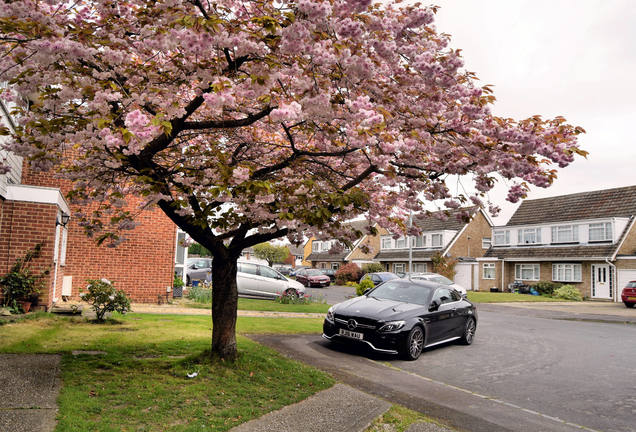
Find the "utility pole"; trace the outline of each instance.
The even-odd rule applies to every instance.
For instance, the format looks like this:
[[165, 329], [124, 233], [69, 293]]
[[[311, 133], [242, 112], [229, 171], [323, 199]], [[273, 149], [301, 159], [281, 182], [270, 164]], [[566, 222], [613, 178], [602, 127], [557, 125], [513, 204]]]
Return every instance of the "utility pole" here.
[[[412, 241], [410, 233], [407, 237], [408, 244], [409, 250], [408, 272], [411, 273], [413, 272], [412, 265]], [[412, 211], [410, 211], [409, 218], [409, 231], [412, 227]]]

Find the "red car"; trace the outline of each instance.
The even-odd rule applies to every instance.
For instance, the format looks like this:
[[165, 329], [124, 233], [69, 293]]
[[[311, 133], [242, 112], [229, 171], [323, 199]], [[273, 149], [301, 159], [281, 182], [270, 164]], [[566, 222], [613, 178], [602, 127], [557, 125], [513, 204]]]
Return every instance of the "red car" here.
[[314, 286], [317, 287], [325, 287], [330, 285], [331, 281], [330, 277], [324, 274], [321, 270], [313, 268], [300, 270], [296, 274], [296, 280], [305, 286], [310, 287]]
[[629, 308], [633, 308], [636, 304], [636, 281], [630, 281], [623, 290], [621, 296], [622, 301], [624, 302], [625, 306]]

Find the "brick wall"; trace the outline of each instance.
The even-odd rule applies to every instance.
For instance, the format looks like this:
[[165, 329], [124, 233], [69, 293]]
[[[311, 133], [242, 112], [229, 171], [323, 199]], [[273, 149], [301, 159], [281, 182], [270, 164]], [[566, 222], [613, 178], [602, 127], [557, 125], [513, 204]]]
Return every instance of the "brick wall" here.
[[[349, 257], [349, 261], [360, 260], [369, 261], [373, 261], [375, 256], [380, 250], [380, 236], [379, 232], [375, 235], [366, 235], [362, 240], [358, 246], [352, 252]], [[366, 253], [362, 251], [361, 246], [366, 246], [370, 248], [370, 252]]]
[[[6, 274], [17, 259], [21, 258], [38, 243], [43, 243], [41, 256], [30, 263], [29, 267], [34, 274], [40, 274], [47, 269], [50, 273], [43, 279], [46, 289], [40, 294], [39, 303], [48, 307], [51, 303], [53, 297], [49, 291], [53, 284], [53, 279], [55, 272], [54, 262], [55, 224], [58, 208], [52, 204], [42, 204], [26, 202], [3, 201], [0, 222], [0, 274]], [[58, 269], [58, 281], [64, 272]]]
[[636, 255], [636, 224], [634, 224], [629, 232], [626, 237], [618, 252], [619, 255]]
[[450, 249], [448, 254], [453, 257], [483, 257], [487, 249], [482, 249], [482, 239], [486, 237], [490, 238], [492, 230], [490, 225], [482, 213], [478, 211], [468, 224], [463, 232]]
[[301, 265], [311, 267], [311, 264], [312, 265], [310, 261], [307, 261], [307, 257], [311, 254], [312, 250], [312, 243], [315, 238], [311, 237], [305, 244], [303, 247], [303, 259]]
[[[106, 278], [114, 282], [117, 288], [124, 289], [133, 300], [139, 302], [155, 302], [160, 294], [165, 298], [166, 287], [172, 286], [174, 274], [174, 258], [176, 242], [176, 226], [156, 207], [141, 213], [135, 220], [140, 224], [134, 230], [125, 232], [127, 240], [115, 248], [96, 245], [94, 239], [87, 237], [82, 228], [77, 225], [77, 221], [72, 218], [68, 224], [68, 234], [66, 263], [61, 272], [65, 276], [72, 276], [72, 296], [77, 298], [80, 288], [87, 286], [87, 279]], [[50, 173], [35, 173], [24, 166], [23, 184], [39, 186], [59, 187], [64, 195], [70, 190], [71, 184], [67, 181], [58, 179]], [[128, 197], [129, 205], [133, 210], [138, 208], [141, 200]], [[70, 203], [71, 215], [80, 207]], [[58, 291], [61, 295], [61, 280]]]

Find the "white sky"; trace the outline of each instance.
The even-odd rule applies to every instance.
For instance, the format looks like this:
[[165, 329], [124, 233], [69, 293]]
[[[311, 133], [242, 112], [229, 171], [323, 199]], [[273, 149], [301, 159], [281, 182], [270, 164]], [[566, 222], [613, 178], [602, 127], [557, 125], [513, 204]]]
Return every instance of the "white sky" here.
[[[600, 0], [532, 0], [437, 0], [434, 4], [441, 6], [436, 18], [437, 31], [452, 34], [452, 48], [462, 48], [466, 69], [475, 72], [483, 84], [493, 84], [497, 99], [493, 114], [520, 119], [540, 113], [544, 118], [562, 115], [572, 124], [582, 126], [588, 132], [580, 137], [580, 146], [590, 153], [587, 160], [580, 158], [560, 172], [557, 181], [549, 189], [533, 188], [528, 198], [539, 198], [636, 184], [636, 148], [633, 137], [636, 123], [636, 6], [632, 1]], [[518, 206], [505, 201], [505, 191], [500, 186], [489, 196], [504, 209], [494, 224], [504, 225]]]

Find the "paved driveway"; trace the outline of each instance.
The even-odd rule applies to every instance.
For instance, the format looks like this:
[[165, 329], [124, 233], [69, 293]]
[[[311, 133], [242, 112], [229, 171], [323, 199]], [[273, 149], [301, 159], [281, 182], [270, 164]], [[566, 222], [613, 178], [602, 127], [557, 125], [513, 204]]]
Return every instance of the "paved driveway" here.
[[482, 307], [476, 341], [471, 347], [449, 345], [427, 350], [417, 362], [407, 362], [388, 356], [381, 356], [334, 347], [314, 335], [283, 340], [272, 337], [263, 341], [286, 353], [330, 371], [344, 381], [443, 419], [458, 428], [467, 430], [560, 431], [586, 430], [627, 432], [636, 430], [636, 324], [577, 321], [581, 317], [566, 316], [561, 312], [550, 315], [550, 310], [537, 312], [502, 306]]
[[356, 295], [355, 288], [347, 286], [331, 285], [332, 286], [321, 288], [306, 288], [306, 292], [314, 297], [318, 299], [323, 298], [325, 302], [331, 305], [339, 303], [344, 301], [351, 297]]

